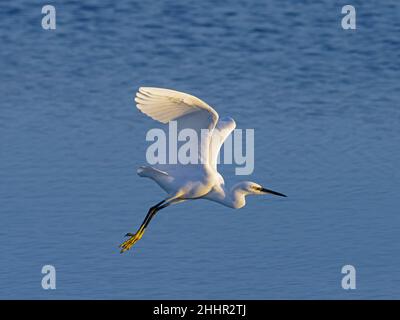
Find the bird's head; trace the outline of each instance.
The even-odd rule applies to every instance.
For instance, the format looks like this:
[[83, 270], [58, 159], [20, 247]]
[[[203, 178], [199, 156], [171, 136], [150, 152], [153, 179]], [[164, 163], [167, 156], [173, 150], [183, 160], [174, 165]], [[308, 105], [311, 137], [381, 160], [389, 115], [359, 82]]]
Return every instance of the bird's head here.
[[240, 189], [245, 193], [248, 195], [261, 195], [270, 194], [283, 197], [287, 196], [283, 194], [266, 188], [254, 182], [247, 181], [243, 181], [238, 184], [239, 189]]

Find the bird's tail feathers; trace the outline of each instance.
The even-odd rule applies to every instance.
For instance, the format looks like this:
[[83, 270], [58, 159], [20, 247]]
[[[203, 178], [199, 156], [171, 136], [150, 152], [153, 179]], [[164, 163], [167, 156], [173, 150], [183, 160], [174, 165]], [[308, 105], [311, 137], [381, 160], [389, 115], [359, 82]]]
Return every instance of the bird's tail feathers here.
[[137, 174], [142, 177], [146, 177], [153, 178], [160, 175], [168, 176], [168, 173], [150, 166], [140, 166], [137, 170]]

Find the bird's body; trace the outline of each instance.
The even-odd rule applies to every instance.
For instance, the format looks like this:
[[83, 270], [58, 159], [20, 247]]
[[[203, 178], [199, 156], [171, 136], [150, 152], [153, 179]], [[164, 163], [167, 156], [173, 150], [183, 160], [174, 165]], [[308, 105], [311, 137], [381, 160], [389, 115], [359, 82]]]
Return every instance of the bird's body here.
[[151, 208], [138, 231], [134, 234], [128, 233], [129, 239], [122, 244], [121, 252], [126, 251], [141, 238], [148, 224], [156, 212], [170, 205], [189, 200], [204, 199], [216, 202], [232, 208], [238, 209], [245, 205], [245, 196], [252, 194], [272, 194], [282, 196], [286, 195], [264, 188], [253, 182], [239, 182], [230, 189], [226, 188], [224, 179], [217, 169], [217, 160], [220, 149], [226, 139], [236, 126], [235, 120], [228, 118], [220, 120], [217, 112], [203, 101], [193, 96], [177, 91], [166, 89], [145, 87], [139, 89], [135, 99], [138, 109], [155, 120], [164, 123], [177, 120], [179, 130], [189, 129], [194, 130], [201, 139], [197, 151], [196, 163], [182, 164], [159, 164], [151, 166], [142, 166], [138, 168], [138, 175], [154, 180], [168, 195], [165, 199]]
[[202, 165], [198, 164], [188, 164], [183, 166], [175, 165], [167, 165], [139, 167], [138, 172], [139, 176], [151, 178], [163, 189], [169, 194], [172, 195], [181, 193], [184, 200], [194, 199], [202, 197], [211, 191], [212, 186], [216, 183], [216, 177], [213, 173], [213, 170]]

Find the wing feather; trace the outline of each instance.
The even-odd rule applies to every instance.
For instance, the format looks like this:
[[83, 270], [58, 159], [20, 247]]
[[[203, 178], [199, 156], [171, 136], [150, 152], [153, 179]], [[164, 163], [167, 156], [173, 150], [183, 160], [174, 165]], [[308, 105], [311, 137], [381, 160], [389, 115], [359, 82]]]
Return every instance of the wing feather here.
[[[148, 87], [141, 87], [136, 95], [135, 99], [138, 109], [152, 118], [163, 123], [167, 123], [172, 120], [175, 120], [180, 117], [193, 112], [208, 112], [211, 117], [212, 130], [214, 128], [218, 120], [218, 115], [215, 110], [203, 101], [198, 98], [188, 94], [168, 89]], [[166, 111], [160, 118], [159, 110], [162, 109]]]
[[219, 121], [214, 130], [211, 138], [209, 156], [210, 160], [210, 164], [213, 168], [217, 169], [218, 157], [222, 146], [228, 137], [236, 127], [235, 121], [231, 118], [226, 118]]
[[198, 149], [198, 160], [202, 163], [210, 163], [210, 143], [213, 131], [217, 124], [219, 118], [218, 114], [213, 108], [203, 101], [196, 97], [188, 94], [169, 89], [149, 87], [141, 87], [136, 94], [135, 101], [139, 110], [148, 116], [155, 120], [165, 124], [171, 121], [176, 120], [178, 124], [178, 130], [189, 128], [195, 130], [199, 138], [202, 137], [202, 129], [208, 129], [207, 135], [201, 140], [201, 144]]

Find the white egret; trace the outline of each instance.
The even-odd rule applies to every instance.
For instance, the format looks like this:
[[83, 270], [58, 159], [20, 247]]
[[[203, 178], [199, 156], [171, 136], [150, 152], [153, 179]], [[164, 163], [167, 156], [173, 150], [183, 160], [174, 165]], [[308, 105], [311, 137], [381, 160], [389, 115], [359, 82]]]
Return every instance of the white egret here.
[[250, 195], [272, 194], [278, 196], [287, 197], [283, 194], [267, 189], [256, 183], [246, 181], [237, 183], [227, 190], [223, 177], [217, 172], [217, 162], [218, 154], [223, 143], [236, 126], [234, 119], [219, 120], [219, 115], [213, 108], [201, 100], [188, 94], [168, 89], [145, 87], [141, 87], [137, 93], [135, 99], [138, 109], [155, 120], [165, 124], [173, 120], [177, 121], [179, 128], [190, 128], [196, 131], [200, 138], [202, 129], [209, 133], [201, 141], [198, 151], [198, 164], [171, 164], [140, 167], [137, 172], [139, 176], [152, 179], [163, 189], [167, 192], [168, 196], [160, 202], [150, 208], [142, 224], [136, 233], [126, 233], [130, 238], [121, 244], [121, 253], [131, 248], [137, 241], [141, 239], [150, 221], [158, 211], [168, 206], [189, 200], [205, 199], [217, 202], [228, 207], [237, 209], [245, 206], [245, 196]]

